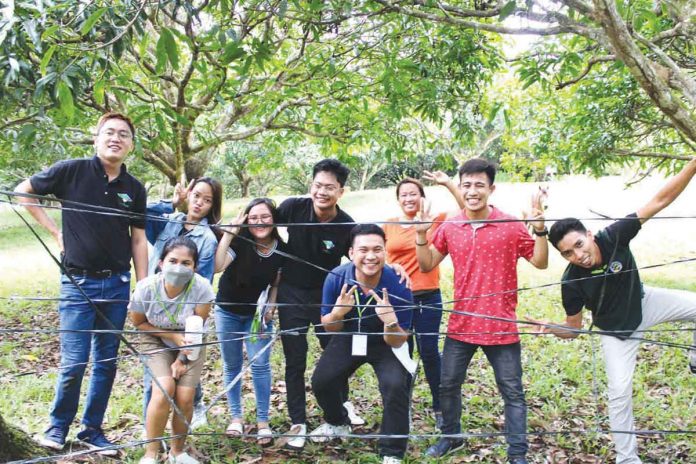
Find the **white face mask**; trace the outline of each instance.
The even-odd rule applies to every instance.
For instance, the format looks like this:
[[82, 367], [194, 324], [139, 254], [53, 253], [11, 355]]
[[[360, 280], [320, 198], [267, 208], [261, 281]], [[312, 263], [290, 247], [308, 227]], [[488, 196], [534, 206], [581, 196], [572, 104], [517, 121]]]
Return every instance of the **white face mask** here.
[[193, 269], [180, 264], [163, 264], [162, 271], [163, 277], [165, 282], [175, 287], [184, 287], [193, 277], [194, 273]]

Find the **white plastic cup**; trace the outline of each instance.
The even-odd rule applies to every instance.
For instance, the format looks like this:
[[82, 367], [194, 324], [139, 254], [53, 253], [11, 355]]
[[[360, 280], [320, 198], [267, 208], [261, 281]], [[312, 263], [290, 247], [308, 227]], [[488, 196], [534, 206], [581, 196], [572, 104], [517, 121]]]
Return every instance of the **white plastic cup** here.
[[[193, 315], [186, 318], [185, 331], [185, 337], [187, 344], [197, 345], [202, 343], [203, 339], [203, 319], [197, 315]], [[193, 347], [187, 349], [191, 352], [187, 356], [190, 361], [194, 361], [197, 360], [200, 354], [201, 346]]]

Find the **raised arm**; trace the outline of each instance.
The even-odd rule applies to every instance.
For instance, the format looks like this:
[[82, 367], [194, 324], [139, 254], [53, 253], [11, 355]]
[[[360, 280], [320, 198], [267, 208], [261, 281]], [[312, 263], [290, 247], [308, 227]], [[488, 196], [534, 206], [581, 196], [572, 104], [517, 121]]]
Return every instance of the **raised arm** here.
[[[38, 206], [25, 205], [26, 210], [30, 213], [33, 218], [53, 236], [58, 245], [61, 252], [64, 251], [64, 247], [61, 230], [58, 227], [53, 219], [47, 215], [45, 208], [40, 207], [38, 199], [21, 196], [15, 198], [15, 201], [26, 204], [34, 204]], [[14, 191], [18, 193], [34, 194], [35, 192], [29, 179], [26, 179], [17, 186]]]
[[453, 197], [454, 197], [458, 205], [459, 209], [464, 209], [464, 199], [456, 184], [452, 180], [447, 174], [441, 171], [437, 171], [431, 172], [427, 171], [423, 171], [423, 177], [427, 180], [433, 181], [440, 185], [445, 186]]
[[532, 225], [535, 240], [533, 254], [529, 261], [533, 266], [539, 269], [546, 269], [548, 266], [548, 248], [547, 231], [544, 220], [544, 211], [543, 202], [547, 195], [547, 191], [540, 187], [532, 197], [530, 215], [530, 224]]
[[216, 273], [224, 271], [229, 264], [233, 261], [233, 259], [228, 252], [229, 247], [233, 238], [240, 232], [240, 226], [246, 219], [247, 216], [242, 210], [234, 220], [227, 225], [219, 228], [224, 232], [218, 243], [215, 254], [214, 265], [214, 272]]
[[689, 183], [696, 173], [696, 158], [693, 158], [686, 164], [680, 172], [669, 180], [647, 204], [637, 210], [637, 214], [641, 224], [644, 223], [662, 210], [674, 201], [679, 196]]
[[430, 214], [429, 205], [426, 206], [425, 199], [422, 199], [420, 209], [417, 219], [423, 223], [416, 225], [416, 254], [421, 272], [428, 272], [436, 267], [445, 257], [432, 245], [428, 243], [427, 232], [432, 225], [433, 216]]

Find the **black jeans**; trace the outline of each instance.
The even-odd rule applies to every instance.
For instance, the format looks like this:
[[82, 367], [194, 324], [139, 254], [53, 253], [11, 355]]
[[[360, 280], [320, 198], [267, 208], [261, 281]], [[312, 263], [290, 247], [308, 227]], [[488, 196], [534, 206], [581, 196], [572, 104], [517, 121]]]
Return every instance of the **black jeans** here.
[[[306, 424], [306, 408], [305, 375], [308, 349], [307, 334], [309, 326], [313, 325], [322, 349], [328, 345], [331, 335], [325, 332], [321, 324], [320, 304], [322, 300], [322, 289], [304, 289], [281, 283], [278, 290], [277, 302], [285, 304], [279, 307], [279, 325], [281, 331], [297, 329], [298, 335], [280, 335], [285, 358], [285, 376], [288, 410], [292, 424]], [[348, 384], [346, 379], [340, 391], [344, 402], [348, 397]]]
[[483, 350], [493, 369], [497, 385], [504, 401], [505, 430], [509, 457], [525, 456], [528, 448], [526, 433], [527, 421], [527, 407], [522, 383], [521, 346], [519, 342], [505, 345], [477, 345], [460, 341], [447, 337], [443, 348], [440, 396], [444, 423], [442, 429], [443, 434], [456, 434], [461, 433], [462, 396], [461, 387], [466, 377], [468, 367], [473, 356], [479, 347]]
[[[334, 386], [344, 384], [361, 365], [368, 363], [372, 366], [376, 374], [383, 403], [382, 421], [380, 434], [408, 435], [409, 431], [409, 412], [412, 378], [396, 357], [391, 348], [382, 341], [369, 343], [366, 356], [355, 357], [351, 356], [352, 336], [338, 334], [333, 337], [320, 358], [312, 378], [312, 388], [319, 404], [323, 411], [326, 422], [333, 425], [342, 425], [349, 424], [347, 413], [342, 404], [341, 391]], [[380, 438], [378, 444], [380, 456], [404, 457], [407, 447], [408, 438]]]

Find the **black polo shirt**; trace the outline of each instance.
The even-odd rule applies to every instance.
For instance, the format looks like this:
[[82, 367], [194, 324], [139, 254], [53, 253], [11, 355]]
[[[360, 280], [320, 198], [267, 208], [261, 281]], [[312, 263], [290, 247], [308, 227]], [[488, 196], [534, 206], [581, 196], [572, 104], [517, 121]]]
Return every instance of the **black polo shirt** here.
[[624, 218], [615, 222], [595, 235], [595, 241], [601, 251], [602, 263], [597, 269], [588, 269], [569, 264], [563, 276], [563, 281], [571, 281], [562, 284], [562, 301], [567, 315], [577, 315], [584, 306], [592, 312], [593, 324], [601, 329], [609, 331], [627, 331], [616, 336], [630, 336], [642, 321], [642, 285], [636, 263], [628, 245], [642, 227], [640, 221], [634, 213]]
[[[110, 182], [99, 158], [95, 156], [90, 159], [79, 159], [62, 161], [31, 177], [30, 182], [35, 193], [40, 195], [53, 194], [60, 199], [84, 203], [100, 207], [116, 208], [125, 212], [144, 214], [146, 210], [146, 192], [142, 184], [127, 172], [123, 164], [119, 176]], [[90, 271], [111, 270], [117, 272], [124, 272], [130, 270], [130, 262], [132, 257], [130, 227], [145, 228], [144, 217], [131, 218], [120, 216], [62, 210], [62, 228], [66, 266]], [[91, 209], [88, 207], [66, 203], [63, 208]]]
[[[350, 247], [350, 234], [353, 224], [339, 225], [333, 224], [354, 223], [353, 218], [337, 207], [337, 215], [330, 221], [322, 223], [317, 220], [314, 210], [312, 199], [307, 197], [291, 197], [282, 202], [278, 209], [280, 223], [305, 223], [322, 224], [308, 226], [302, 225], [288, 226], [288, 253], [326, 269], [330, 270], [338, 266], [343, 256], [348, 256], [348, 251]], [[283, 267], [283, 282], [305, 289], [321, 289], [327, 272], [290, 258]]]

